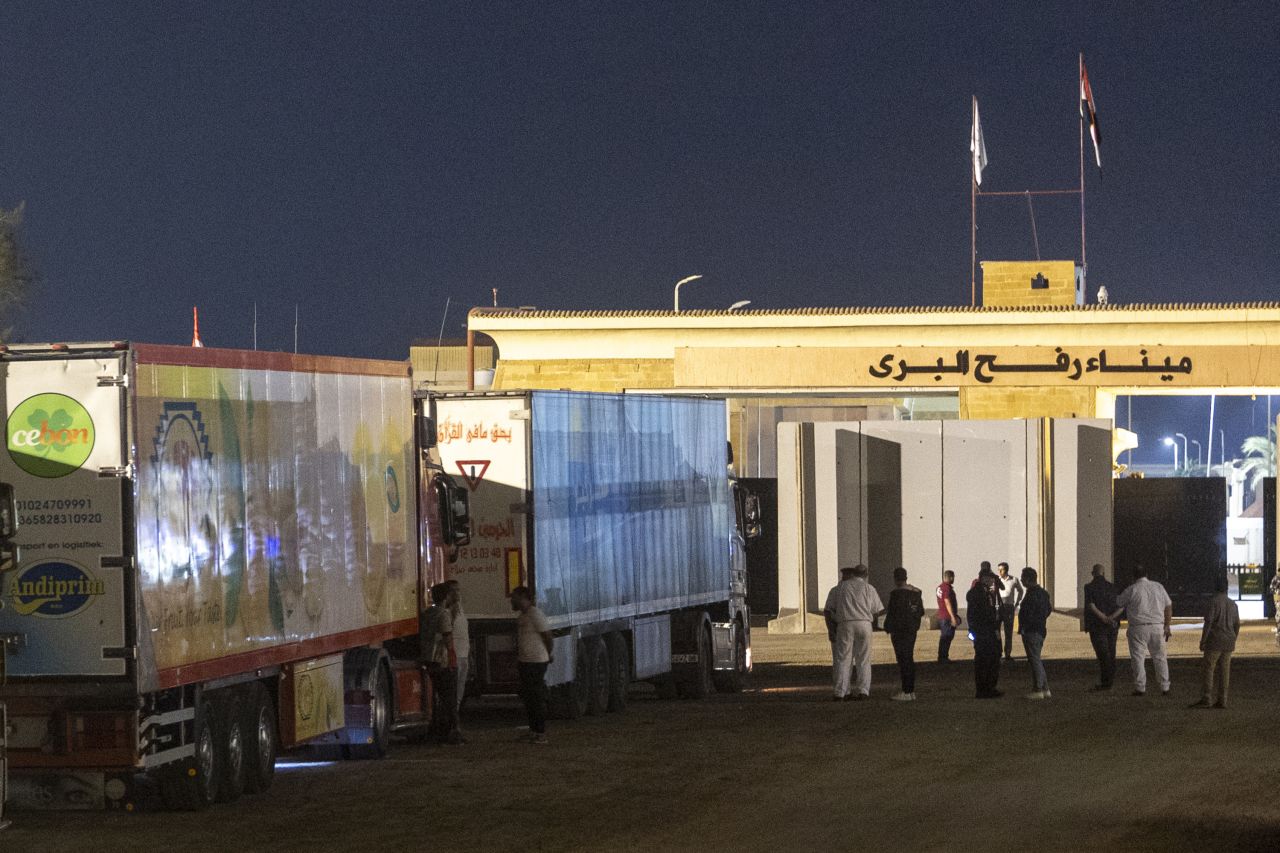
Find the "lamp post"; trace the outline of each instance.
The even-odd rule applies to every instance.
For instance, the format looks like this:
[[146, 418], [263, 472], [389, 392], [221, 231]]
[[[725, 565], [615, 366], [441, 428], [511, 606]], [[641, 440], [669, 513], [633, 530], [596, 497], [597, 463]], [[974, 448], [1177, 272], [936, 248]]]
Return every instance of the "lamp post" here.
[[1197, 469], [1202, 463], [1202, 447], [1201, 443], [1197, 440], [1192, 439], [1191, 442], [1197, 446]]
[[1189, 451], [1186, 434], [1174, 432], [1174, 436], [1182, 439], [1182, 464], [1184, 468], [1189, 467]]
[[674, 311], [678, 314], [680, 310], [679, 303], [679, 294], [681, 286], [685, 284], [699, 279], [703, 277], [701, 274], [686, 277], [677, 282], [674, 289]]
[[1176, 478], [1179, 465], [1178, 444], [1172, 437], [1164, 437], [1163, 442], [1165, 445], [1173, 448], [1174, 456], [1174, 475]]

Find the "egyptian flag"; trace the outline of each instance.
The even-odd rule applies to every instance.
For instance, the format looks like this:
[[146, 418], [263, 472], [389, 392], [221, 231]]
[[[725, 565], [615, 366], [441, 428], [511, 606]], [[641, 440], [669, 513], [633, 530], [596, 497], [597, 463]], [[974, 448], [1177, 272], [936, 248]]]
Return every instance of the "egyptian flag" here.
[[1095, 157], [1098, 168], [1102, 167], [1100, 156], [1100, 134], [1094, 100], [1082, 54], [1080, 54], [1080, 116], [1088, 118], [1089, 130], [1095, 153]]

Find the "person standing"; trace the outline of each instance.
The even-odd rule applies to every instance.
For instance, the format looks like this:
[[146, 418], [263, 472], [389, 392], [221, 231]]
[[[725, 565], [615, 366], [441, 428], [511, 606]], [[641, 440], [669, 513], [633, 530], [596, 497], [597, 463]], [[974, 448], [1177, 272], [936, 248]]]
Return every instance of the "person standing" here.
[[1116, 666], [1116, 644], [1118, 633], [1118, 623], [1110, 617], [1117, 607], [1115, 586], [1105, 577], [1103, 565], [1095, 564], [1092, 568], [1092, 579], [1084, 588], [1084, 624], [1100, 668], [1100, 681], [1091, 690], [1098, 691], [1111, 690]]
[[[833, 648], [833, 659], [836, 665], [835, 680], [836, 696], [861, 701], [869, 698], [871, 677], [870, 654], [873, 620], [885, 610], [877, 591], [867, 581], [869, 570], [865, 565], [859, 564], [849, 569], [841, 568], [842, 581], [830, 592], [824, 612], [837, 623], [837, 644]], [[856, 670], [856, 683], [851, 693], [849, 689], [850, 670], [848, 660], [852, 656]]]
[[1021, 605], [1025, 591], [1023, 586], [1018, 579], [1010, 576], [1010, 570], [1008, 562], [999, 562], [998, 567], [999, 579], [1004, 588], [1000, 593], [1001, 598], [999, 610], [1003, 635], [1004, 656], [1006, 660], [1013, 660], [1012, 652], [1015, 615]]
[[1280, 645], [1280, 571], [1278, 571], [1271, 581], [1269, 589], [1272, 597], [1274, 612], [1274, 619], [1276, 623], [1275, 633], [1277, 645]]
[[1047, 620], [1052, 611], [1051, 600], [1046, 590], [1038, 584], [1037, 572], [1030, 566], [1022, 570], [1019, 586], [1025, 587], [1025, 595], [1021, 602], [1019, 613], [1019, 627], [1032, 676], [1032, 691], [1026, 698], [1034, 700], [1048, 699], [1052, 696], [1047, 685], [1047, 678], [1042, 659], [1043, 646], [1047, 635]]
[[938, 662], [949, 662], [949, 650], [960, 622], [958, 614], [957, 598], [954, 588], [954, 572], [946, 569], [943, 573], [943, 582], [936, 588], [937, 616], [939, 628]]
[[424, 618], [425, 653], [436, 701], [430, 727], [431, 733], [439, 742], [456, 745], [463, 742], [457, 720], [457, 660], [453, 637], [454, 628], [451, 612], [452, 590], [447, 583], [439, 583], [430, 588], [432, 603]]
[[974, 668], [976, 699], [998, 698], [1004, 694], [997, 689], [1000, 663], [999, 613], [993, 597], [998, 579], [988, 566], [980, 571], [976, 584], [966, 594], [970, 632], [974, 638]]
[[1146, 689], [1145, 659], [1149, 654], [1163, 695], [1169, 696], [1171, 686], [1165, 644], [1171, 637], [1172, 601], [1162, 585], [1147, 578], [1145, 567], [1138, 563], [1133, 570], [1135, 580], [1117, 596], [1117, 609], [1109, 615], [1116, 621], [1121, 614], [1127, 612], [1128, 623], [1127, 636], [1134, 681], [1133, 696], [1144, 696]]
[[518, 586], [511, 591], [511, 608], [517, 612], [517, 657], [520, 696], [525, 706], [529, 724], [531, 743], [546, 744], [547, 691], [545, 676], [548, 665], [552, 662], [553, 640], [547, 619], [536, 605], [532, 592], [527, 586]]
[[921, 590], [907, 583], [908, 574], [905, 568], [899, 567], [893, 573], [895, 588], [891, 591], [884, 624], [884, 629], [890, 636], [900, 674], [901, 691], [890, 698], [897, 701], [914, 701], [915, 672], [914, 649], [924, 610]]
[[[1216, 708], [1223, 709], [1227, 708], [1231, 660], [1240, 628], [1240, 619], [1237, 605], [1227, 595], [1227, 577], [1220, 574], [1215, 580], [1215, 593], [1211, 600], [1203, 625], [1200, 648], [1203, 653], [1202, 665], [1203, 679], [1201, 699], [1190, 707]], [[1215, 695], [1215, 672], [1217, 690]]]
[[828, 593], [823, 612], [832, 649], [834, 702], [849, 699], [853, 662], [853, 624], [847, 614], [851, 612], [851, 583], [853, 579], [853, 567], [841, 567], [840, 580]]
[[460, 721], [460, 710], [464, 698], [469, 670], [470, 645], [469, 640], [469, 622], [462, 605], [460, 585], [457, 579], [446, 581], [452, 593], [450, 611], [453, 627], [453, 640], [457, 664], [456, 688], [458, 716]]

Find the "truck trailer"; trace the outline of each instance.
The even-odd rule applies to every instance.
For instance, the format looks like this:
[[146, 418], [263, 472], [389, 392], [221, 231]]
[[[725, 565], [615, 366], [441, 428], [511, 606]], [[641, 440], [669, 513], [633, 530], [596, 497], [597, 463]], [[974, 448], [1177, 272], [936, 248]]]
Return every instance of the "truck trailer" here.
[[510, 593], [517, 585], [531, 588], [554, 633], [553, 661], [547, 672], [554, 712], [569, 717], [622, 709], [631, 681], [652, 681], [662, 693], [701, 697], [715, 690], [736, 691], [751, 668], [749, 611], [747, 607], [744, 537], [758, 532], [758, 503], [730, 476], [725, 402], [704, 398], [557, 391], [444, 394], [436, 399], [437, 444], [444, 469], [465, 479], [469, 491], [473, 538], [449, 570], [458, 580], [472, 633], [472, 693], [511, 692], [518, 681]]
[[0, 696], [9, 713], [8, 757], [12, 800], [32, 806], [132, 808], [141, 773], [154, 778], [166, 805], [193, 810], [269, 787], [278, 749], [320, 743], [350, 758], [382, 756], [392, 731], [429, 723], [432, 691], [416, 652], [423, 591], [443, 579], [453, 549], [467, 542], [466, 493], [433, 460], [434, 426], [413, 394], [408, 363], [110, 342], [0, 347], [8, 453], [0, 455], [0, 482], [18, 524], [0, 558]]

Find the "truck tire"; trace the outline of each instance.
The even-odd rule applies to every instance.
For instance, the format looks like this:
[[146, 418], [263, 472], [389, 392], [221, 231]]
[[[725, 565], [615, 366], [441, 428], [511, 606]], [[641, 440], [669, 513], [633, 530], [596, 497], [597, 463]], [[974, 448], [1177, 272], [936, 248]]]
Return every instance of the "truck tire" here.
[[715, 673], [714, 680], [717, 691], [724, 693], [739, 693], [744, 688], [747, 676], [746, 656], [747, 652], [745, 633], [740, 625], [736, 625], [734, 651], [734, 669]]
[[275, 764], [279, 746], [274, 703], [269, 692], [261, 682], [253, 682], [246, 691], [243, 708], [244, 730], [246, 737], [245, 764], [245, 791], [252, 794], [265, 791], [270, 788], [274, 778]]
[[608, 711], [611, 688], [611, 668], [608, 648], [601, 637], [591, 637], [586, 642], [588, 658], [588, 676], [586, 684], [588, 701], [587, 706], [587, 714], [594, 716], [603, 715]]
[[369, 742], [364, 744], [352, 744], [347, 747], [347, 758], [358, 760], [374, 760], [383, 758], [387, 752], [390, 734], [392, 710], [389, 679], [384, 666], [377, 661], [370, 675], [368, 685], [370, 700], [371, 733]]
[[239, 690], [233, 688], [218, 690], [214, 695], [212, 704], [215, 717], [215, 744], [218, 750], [222, 771], [218, 780], [216, 798], [217, 802], [234, 802], [243, 794], [246, 784], [246, 752], [247, 736]]
[[180, 761], [166, 767], [161, 774], [160, 783], [162, 798], [168, 808], [181, 811], [202, 811], [208, 809], [215, 801], [220, 785], [221, 767], [217, 741], [212, 723], [214, 709], [208, 699], [203, 699], [197, 708], [193, 723], [192, 740], [194, 751], [192, 758]]
[[698, 660], [695, 671], [688, 680], [680, 682], [681, 694], [685, 698], [703, 700], [709, 697], [714, 691], [712, 660], [712, 645], [709, 626], [701, 623], [698, 628], [697, 643]]
[[609, 712], [620, 712], [626, 709], [631, 675], [631, 667], [629, 646], [625, 634], [614, 632], [607, 635], [605, 639], [609, 657], [610, 671], [610, 685], [608, 707]]

